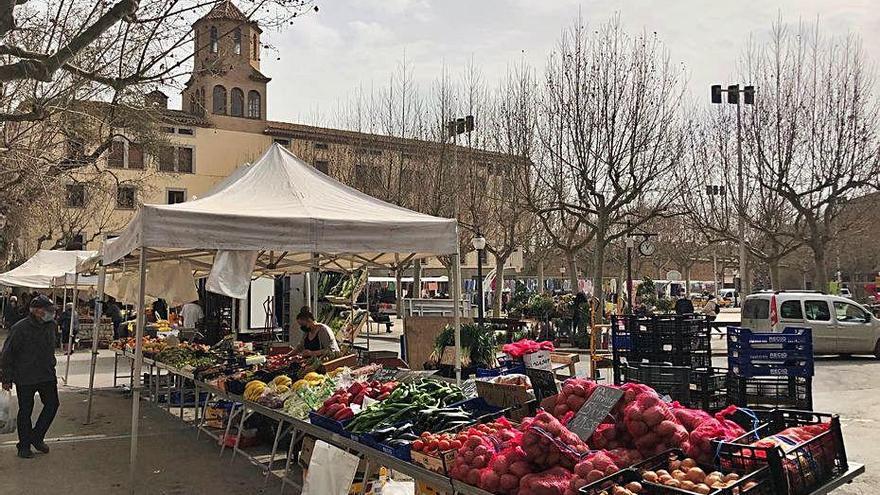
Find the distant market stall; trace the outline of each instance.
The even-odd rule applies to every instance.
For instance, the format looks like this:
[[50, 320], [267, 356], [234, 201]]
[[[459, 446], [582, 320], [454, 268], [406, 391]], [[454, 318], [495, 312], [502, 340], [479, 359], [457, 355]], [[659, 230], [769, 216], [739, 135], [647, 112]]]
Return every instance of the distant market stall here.
[[40, 250], [18, 267], [4, 273], [0, 273], [0, 285], [12, 287], [21, 287], [39, 289], [52, 289], [57, 277], [60, 282], [73, 279], [75, 273], [84, 271], [84, 264], [96, 255], [97, 251], [80, 251]]
[[[235, 297], [243, 297], [252, 274], [297, 273], [324, 270], [349, 271], [366, 268], [397, 268], [423, 256], [452, 255], [454, 276], [460, 280], [458, 230], [456, 220], [429, 216], [386, 203], [342, 184], [300, 160], [282, 146], [275, 144], [250, 166], [240, 168], [235, 177], [205, 197], [173, 205], [143, 205], [120, 236], [103, 244], [99, 280], [99, 300], [102, 295], [107, 266], [137, 260], [139, 272], [137, 308], [144, 308], [148, 264], [169, 260], [187, 260], [194, 269], [208, 272], [210, 290]], [[131, 469], [132, 480], [136, 461], [141, 386], [136, 382], [133, 391]], [[144, 328], [144, 313], [140, 310], [135, 339], [133, 376], [140, 377], [143, 365], [142, 339]], [[454, 283], [453, 300], [460, 301], [460, 283]], [[460, 314], [456, 311], [455, 318], [458, 328]]]

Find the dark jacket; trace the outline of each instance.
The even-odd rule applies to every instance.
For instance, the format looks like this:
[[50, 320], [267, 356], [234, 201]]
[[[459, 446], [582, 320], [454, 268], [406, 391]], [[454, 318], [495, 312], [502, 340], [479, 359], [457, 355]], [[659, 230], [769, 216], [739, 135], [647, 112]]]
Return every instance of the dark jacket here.
[[56, 363], [54, 352], [55, 345], [56, 325], [54, 321], [43, 323], [30, 315], [13, 326], [0, 354], [0, 380], [4, 383], [14, 383], [18, 385], [32, 385], [56, 381], [55, 367]]
[[676, 301], [675, 306], [675, 311], [677, 315], [694, 314], [694, 306], [691, 300], [687, 298], [681, 298]]

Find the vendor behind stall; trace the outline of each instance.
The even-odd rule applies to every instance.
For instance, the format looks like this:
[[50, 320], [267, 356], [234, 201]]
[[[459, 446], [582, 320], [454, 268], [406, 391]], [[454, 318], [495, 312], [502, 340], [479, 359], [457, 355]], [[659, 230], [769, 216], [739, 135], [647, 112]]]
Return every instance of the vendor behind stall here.
[[339, 352], [340, 348], [330, 327], [324, 324], [316, 322], [312, 313], [308, 307], [303, 307], [297, 315], [296, 321], [303, 333], [303, 341], [294, 349], [293, 353], [302, 355], [304, 357], [320, 357], [330, 352]]

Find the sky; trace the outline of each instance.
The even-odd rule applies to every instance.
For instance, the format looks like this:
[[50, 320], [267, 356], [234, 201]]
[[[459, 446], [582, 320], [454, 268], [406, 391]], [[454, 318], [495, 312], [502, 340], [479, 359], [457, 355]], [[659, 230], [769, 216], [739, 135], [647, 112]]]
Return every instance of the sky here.
[[672, 61], [685, 65], [691, 96], [708, 100], [709, 85], [735, 83], [735, 64], [750, 37], [759, 42], [766, 38], [773, 22], [779, 17], [789, 23], [819, 21], [824, 32], [835, 35], [858, 34], [872, 63], [880, 64], [880, 0], [743, 0], [735, 2], [690, 0], [317, 0], [320, 12], [300, 18], [281, 31], [267, 30], [263, 37], [278, 50], [263, 52], [261, 72], [273, 78], [268, 91], [268, 115], [269, 119], [314, 124], [327, 123], [338, 104], [360, 87], [383, 86], [405, 57], [417, 84], [426, 91], [445, 65], [455, 76], [471, 60], [480, 68], [487, 82], [493, 83], [506, 73], [508, 66], [524, 61], [541, 70], [562, 32], [580, 13], [589, 25], [599, 25], [618, 13], [624, 26], [630, 33], [656, 32], [668, 50]]

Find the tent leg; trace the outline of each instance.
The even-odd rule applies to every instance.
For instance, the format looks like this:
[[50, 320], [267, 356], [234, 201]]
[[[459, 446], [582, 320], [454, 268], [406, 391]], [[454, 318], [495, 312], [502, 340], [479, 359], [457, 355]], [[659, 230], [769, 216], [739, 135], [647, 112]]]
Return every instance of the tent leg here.
[[102, 264], [99, 269], [97, 292], [95, 304], [94, 324], [92, 334], [90, 369], [86, 419], [84, 424], [91, 424], [91, 419], [95, 375], [98, 352], [99, 331], [103, 307], [104, 290], [106, 274], [106, 267]]
[[70, 361], [73, 350], [72, 346], [73, 344], [74, 322], [77, 317], [78, 287], [78, 282], [79, 274], [78, 272], [74, 274], [73, 305], [71, 313], [68, 331], [67, 351], [65, 371], [64, 380], [64, 384], [67, 385], [69, 376]]
[[313, 265], [311, 285], [311, 294], [312, 298], [310, 302], [311, 310], [316, 319], [318, 316], [318, 299], [319, 301], [318, 289], [320, 274], [318, 263], [319, 253], [313, 253]]
[[457, 248], [453, 260], [453, 271], [452, 292], [453, 304], [454, 326], [455, 350], [455, 365], [456, 383], [461, 385], [461, 290], [461, 277], [459, 248]]
[[135, 493], [135, 484], [137, 465], [138, 439], [139, 431], [139, 404], [142, 386], [141, 381], [143, 362], [143, 351], [142, 344], [145, 322], [145, 310], [146, 254], [145, 248], [141, 246], [139, 257], [139, 288], [137, 306], [137, 320], [136, 325], [134, 367], [132, 374], [132, 414], [129, 480], [129, 493]]

